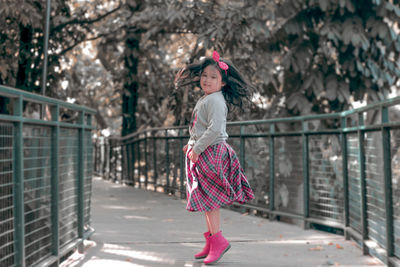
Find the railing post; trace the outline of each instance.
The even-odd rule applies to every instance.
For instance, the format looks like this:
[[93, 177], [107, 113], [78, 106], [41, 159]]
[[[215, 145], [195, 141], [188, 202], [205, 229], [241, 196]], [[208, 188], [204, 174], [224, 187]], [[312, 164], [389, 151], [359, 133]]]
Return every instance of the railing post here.
[[127, 178], [127, 177], [128, 169], [127, 171], [128, 165], [128, 160], [127, 145], [123, 142], [125, 141], [120, 140], [121, 154], [121, 183], [122, 185]]
[[168, 134], [168, 130], [165, 130], [165, 136], [166, 144], [165, 142], [166, 159], [166, 184], [167, 190], [164, 190], [165, 193], [169, 193], [170, 191], [169, 174], [169, 149]]
[[244, 127], [242, 124], [240, 127], [240, 163], [244, 171], [245, 171], [246, 167], [245, 160], [245, 138], [243, 137], [244, 133]]
[[107, 158], [107, 162], [106, 167], [107, 165], [107, 179], [110, 180], [111, 178], [111, 174], [112, 162], [111, 164], [112, 152], [111, 139], [109, 138], [107, 138], [106, 146], [107, 150], [106, 149], [108, 156], [105, 158]]
[[14, 260], [15, 266], [20, 267], [25, 267], [25, 243], [24, 239], [25, 235], [24, 214], [24, 180], [23, 163], [24, 159], [23, 154], [23, 124], [22, 120], [23, 112], [23, 100], [22, 96], [20, 96], [14, 100], [14, 115], [19, 117], [19, 121], [14, 123], [14, 155], [13, 182], [14, 186], [13, 190], [14, 194], [13, 198], [14, 206], [14, 249], [15, 253], [14, 256]]
[[154, 183], [154, 191], [157, 191], [157, 180], [158, 176], [157, 167], [157, 155], [156, 142], [155, 133], [153, 130], [152, 134], [153, 138], [153, 157], [154, 179], [153, 177]]
[[138, 176], [139, 188], [143, 187], [142, 186], [141, 181], [141, 173], [140, 169], [141, 171], [140, 164], [141, 166], [140, 145], [140, 136], [138, 136], [137, 145], [137, 151], [138, 155], [137, 153], [138, 159]]
[[[391, 146], [390, 127], [382, 127], [382, 144], [383, 150], [384, 184], [385, 203], [386, 217], [386, 241], [387, 257], [387, 261], [386, 263], [389, 267], [389, 259], [393, 256], [394, 252], [394, 240], [393, 217], [393, 210], [392, 187], [392, 183], [391, 160]], [[389, 111], [387, 107], [383, 107], [381, 112], [382, 116], [382, 124], [389, 122]]]
[[115, 141], [114, 152], [115, 156], [114, 173], [114, 182], [118, 182], [118, 172], [119, 174], [118, 167], [118, 163], [120, 162], [122, 169], [122, 161], [119, 160], [121, 156], [121, 160], [122, 159], [122, 155], [121, 146], [120, 147], [119, 142], [116, 138]]
[[305, 133], [308, 129], [307, 121], [303, 120], [302, 123], [302, 128], [303, 134], [302, 132], [303, 146], [302, 150], [303, 154], [303, 179], [304, 205], [304, 229], [308, 229], [309, 227], [309, 222], [308, 224], [307, 219], [309, 216], [309, 149], [308, 145], [309, 139], [307, 134]]
[[135, 143], [133, 140], [131, 145], [132, 155], [132, 184], [134, 188], [136, 185], [135, 178], [136, 168], [135, 170], [136, 158], [135, 147]]
[[97, 137], [94, 145], [94, 171], [97, 172], [98, 172], [98, 165], [97, 167], [98, 163], [98, 139]]
[[179, 156], [180, 162], [179, 160], [180, 168], [180, 197], [182, 198], [184, 190], [183, 183], [184, 185], [184, 174], [186, 169], [183, 152], [182, 147], [183, 149], [183, 133], [182, 129], [179, 129], [178, 135], [180, 148], [179, 149]]
[[[84, 137], [84, 120], [85, 112], [81, 111], [78, 118], [78, 122], [80, 126], [79, 130], [78, 147], [78, 174], [77, 181], [78, 203], [78, 217], [77, 215], [78, 221], [78, 236], [83, 242], [84, 234], [84, 161], [85, 146]], [[78, 247], [79, 253], [83, 253], [84, 246], [82, 241]]]
[[[366, 187], [365, 161], [365, 157], [364, 140], [365, 138], [363, 130], [359, 129], [358, 131], [359, 149], [359, 154], [358, 156], [359, 160], [360, 182], [360, 186], [361, 208], [361, 216], [362, 238], [362, 250], [365, 256], [368, 254], [368, 249], [364, 241], [368, 239], [368, 233], [367, 210]], [[364, 126], [364, 121], [363, 114], [362, 112], [358, 114], [358, 123], [359, 127]]]
[[344, 130], [347, 126], [347, 122], [346, 117], [341, 117], [341, 138], [342, 160], [342, 172], [343, 178], [344, 200], [344, 227], [345, 225], [344, 233], [346, 240], [350, 240], [350, 236], [347, 230], [347, 227], [348, 229], [350, 223], [349, 218], [349, 198], [348, 177], [348, 168], [347, 141], [347, 135], [344, 131]]
[[145, 187], [147, 191], [148, 181], [148, 164], [147, 155], [148, 151], [147, 144], [148, 146], [147, 137], [147, 130], [145, 133], [144, 145], [145, 147], [144, 157], [145, 165]]
[[275, 196], [274, 192], [275, 180], [275, 159], [274, 161], [275, 156], [274, 141], [275, 125], [271, 123], [269, 133], [269, 157], [270, 159], [269, 164], [270, 168], [269, 175], [270, 173], [270, 178], [269, 185], [270, 183], [269, 194], [269, 208], [271, 212], [269, 216], [269, 220], [273, 220], [272, 211], [274, 211], [275, 207]]
[[124, 182], [124, 184], [128, 184], [130, 183], [131, 171], [132, 163], [131, 165], [132, 160], [130, 147], [129, 140], [126, 140], [125, 144], [126, 156], [126, 161], [125, 159], [126, 165], [126, 174]]
[[59, 151], [60, 127], [58, 123], [59, 121], [59, 104], [51, 107], [51, 119], [58, 124], [52, 128], [52, 141], [51, 148], [52, 146], [51, 154], [52, 152], [51, 159], [51, 207], [52, 234], [52, 254], [58, 257], [59, 253]]

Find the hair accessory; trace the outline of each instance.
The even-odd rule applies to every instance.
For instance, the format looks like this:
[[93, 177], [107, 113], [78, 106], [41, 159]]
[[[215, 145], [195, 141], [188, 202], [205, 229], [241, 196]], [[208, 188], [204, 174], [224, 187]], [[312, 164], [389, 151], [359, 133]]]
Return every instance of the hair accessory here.
[[219, 60], [220, 58], [220, 56], [217, 51], [214, 51], [213, 53], [213, 57], [214, 61], [216, 61], [221, 69], [226, 71], [225, 72], [227, 75], [227, 71], [229, 67], [228, 66], [226, 63]]

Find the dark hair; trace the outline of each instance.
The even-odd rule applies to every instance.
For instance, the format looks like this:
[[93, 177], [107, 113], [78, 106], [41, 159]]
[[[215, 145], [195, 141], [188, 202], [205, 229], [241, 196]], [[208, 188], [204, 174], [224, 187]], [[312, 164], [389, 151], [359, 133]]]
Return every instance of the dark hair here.
[[238, 70], [233, 64], [232, 62], [226, 59], [220, 58], [220, 62], [221, 61], [227, 64], [229, 68], [226, 72], [220, 68], [218, 64], [212, 57], [207, 57], [198, 63], [194, 63], [187, 66], [178, 80], [176, 86], [179, 87], [193, 84], [200, 87], [200, 78], [203, 71], [207, 66], [211, 65], [216, 67], [219, 71], [223, 80], [221, 81], [225, 83], [221, 90], [225, 99], [227, 103], [238, 107], [243, 109], [243, 99], [246, 99], [250, 101], [250, 97], [254, 89], [254, 87], [242, 76]]

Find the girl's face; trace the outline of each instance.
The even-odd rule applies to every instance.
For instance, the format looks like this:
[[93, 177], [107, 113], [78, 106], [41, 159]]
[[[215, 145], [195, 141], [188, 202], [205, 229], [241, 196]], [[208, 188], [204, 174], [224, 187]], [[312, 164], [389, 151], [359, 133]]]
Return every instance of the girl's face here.
[[221, 90], [222, 86], [226, 85], [224, 84], [226, 83], [222, 82], [222, 78], [221, 74], [217, 68], [218, 67], [216, 67], [212, 65], [208, 65], [203, 71], [200, 78], [200, 85], [205, 94], [208, 95]]

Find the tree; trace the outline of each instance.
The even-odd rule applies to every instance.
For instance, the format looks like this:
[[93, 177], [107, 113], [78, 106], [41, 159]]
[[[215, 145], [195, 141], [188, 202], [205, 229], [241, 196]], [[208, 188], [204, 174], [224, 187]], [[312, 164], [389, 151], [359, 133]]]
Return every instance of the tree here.
[[[3, 84], [32, 92], [40, 92], [40, 83], [43, 66], [43, 28], [45, 19], [46, 1], [42, 0], [15, 1], [0, 0], [0, 33], [1, 37], [0, 46], [1, 55], [0, 60], [0, 84]], [[48, 82], [46, 86], [46, 95], [61, 98], [58, 94], [57, 84], [61, 77], [61, 62], [66, 54], [82, 42], [100, 37], [93, 25], [120, 9], [120, 5], [108, 10], [101, 5], [86, 4], [80, 4], [73, 1], [52, 0], [51, 22], [49, 42]], [[6, 99], [0, 98], [0, 112], [7, 113]]]
[[[195, 48], [191, 48], [193, 53], [190, 57], [197, 58], [206, 54], [210, 55], [213, 49], [219, 50], [221, 54], [232, 59], [258, 88], [258, 96], [269, 99], [269, 113], [253, 107], [250, 114], [257, 118], [317, 113], [326, 113], [348, 109], [353, 100], [362, 100], [367, 96], [369, 102], [385, 98], [399, 77], [399, 39], [397, 25], [400, 13], [396, 1], [320, 0], [298, 1], [217, 1], [195, 2], [178, 1], [171, 3], [167, 1], [135, 18], [142, 23], [151, 26], [143, 39], [152, 40], [158, 45], [161, 39], [192, 35], [192, 39], [196, 44]], [[182, 92], [176, 92], [174, 117], [184, 125], [187, 121], [178, 118], [183, 112], [178, 108], [186, 94]], [[176, 52], [169, 58], [177, 58]]]
[[283, 18], [283, 22], [270, 38], [269, 51], [280, 52], [283, 79], [282, 84], [286, 99], [287, 107], [291, 114], [323, 113], [348, 109], [352, 100], [362, 100], [367, 96], [369, 102], [380, 100], [386, 98], [392, 87], [398, 80], [400, 73], [400, 67], [398, 63], [400, 48], [400, 42], [399, 31], [396, 27], [400, 19], [400, 9], [397, 1], [387, 1], [371, 0], [367, 1], [351, 0], [313, 0], [303, 1], [285, 1], [277, 7], [277, 16]]
[[[246, 113], [230, 112], [230, 119], [259, 119], [272, 117], [337, 111], [349, 108], [352, 100], [363, 100], [367, 95], [370, 102], [386, 97], [392, 86], [396, 84], [400, 72], [398, 62], [400, 46], [397, 25], [400, 13], [397, 1], [361, 0], [275, 0], [227, 1], [223, 0], [205, 1], [134, 0], [106, 1], [100, 4], [72, 1], [54, 1], [50, 41], [51, 55], [49, 61], [49, 95], [64, 98], [70, 96], [69, 90], [54, 90], [61, 79], [74, 76], [61, 68], [60, 60], [68, 63], [81, 52], [79, 45], [87, 41], [93, 41], [98, 52], [98, 56], [106, 71], [112, 75], [112, 90], [121, 94], [123, 125], [123, 135], [145, 127], [187, 124], [193, 104], [201, 92], [192, 88], [174, 90], [172, 82], [175, 72], [185, 64], [211, 54], [215, 48], [222, 56], [230, 58], [257, 88], [252, 104], [246, 107]], [[0, 47], [6, 56], [0, 57], [0, 83], [14, 86], [18, 83], [20, 87], [35, 91], [39, 89], [42, 26], [44, 1], [29, 0], [0, 6], [0, 14], [5, 14], [1, 33], [3, 37]], [[28, 42], [30, 29], [22, 31], [18, 26], [21, 21], [33, 29], [32, 42]], [[12, 46], [21, 39], [26, 45]], [[33, 47], [35, 54], [22, 53]], [[20, 65], [16, 63], [12, 55], [18, 55]], [[22, 9], [15, 8], [19, 3]]]
[[[141, 57], [139, 63], [139, 69], [142, 75], [138, 76], [140, 86], [139, 91], [139, 104], [138, 109], [148, 107], [160, 115], [161, 120], [147, 112], [139, 112], [138, 124], [142, 127], [151, 126], [160, 126], [164, 123], [170, 124], [186, 124], [190, 118], [190, 111], [192, 107], [187, 102], [193, 103], [202, 92], [186, 88], [182, 91], [174, 91], [172, 82], [176, 71], [185, 64], [198, 59], [206, 54], [210, 55], [213, 49], [217, 49], [225, 56], [229, 57], [243, 69], [247, 76], [263, 85], [269, 84], [270, 79], [274, 78], [269, 67], [272, 57], [268, 55], [259, 58], [261, 51], [260, 42], [267, 39], [269, 32], [266, 22], [273, 14], [270, 8], [271, 4], [260, 1], [251, 1], [247, 2], [239, 1], [154, 1], [151, 5], [149, 4], [140, 12], [131, 17], [128, 23], [143, 30], [140, 45]], [[147, 92], [151, 92], [157, 98], [147, 97]], [[167, 99], [170, 105], [166, 105], [163, 99]], [[248, 60], [255, 54], [253, 61]], [[256, 68], [261, 72], [255, 72]], [[258, 49], [256, 54], [254, 49]], [[139, 105], [144, 102], [144, 106]], [[254, 5], [258, 6], [255, 10]]]

